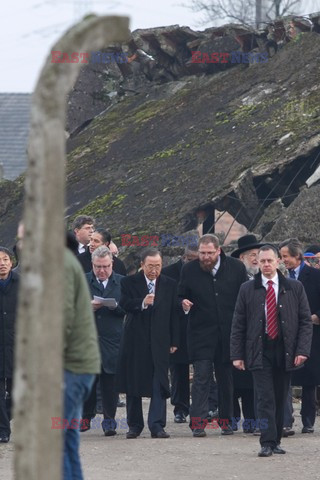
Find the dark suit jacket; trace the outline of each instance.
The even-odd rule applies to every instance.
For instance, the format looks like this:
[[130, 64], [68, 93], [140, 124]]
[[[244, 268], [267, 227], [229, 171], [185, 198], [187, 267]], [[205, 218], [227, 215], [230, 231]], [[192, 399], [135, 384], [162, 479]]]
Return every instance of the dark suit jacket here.
[[156, 285], [154, 305], [142, 310], [142, 301], [149, 292], [143, 271], [134, 275], [123, 278], [121, 284], [121, 294], [120, 305], [127, 312], [125, 324], [121, 343], [117, 375], [117, 387], [120, 392], [135, 396], [151, 397], [154, 372], [160, 380], [163, 395], [170, 397], [168, 377], [169, 355], [170, 346], [179, 346], [179, 327], [177, 309], [176, 284], [173, 280], [161, 274], [157, 280]]
[[[310, 357], [304, 364], [303, 368], [294, 373], [292, 377], [292, 384], [295, 385], [308, 386], [320, 384], [320, 325], [313, 325], [313, 333]], [[304, 265], [299, 274], [298, 280], [303, 284], [308, 300], [311, 312], [311, 314], [316, 314], [320, 319], [320, 270]]]
[[[174, 354], [170, 355], [170, 364], [189, 364], [189, 361], [187, 347], [187, 331], [188, 317], [180, 307], [179, 312], [180, 340], [179, 348]], [[180, 260], [162, 269], [161, 273], [173, 279], [178, 283], [180, 279], [181, 270], [183, 266], [183, 262], [180, 258]]]
[[[115, 374], [120, 342], [123, 326], [124, 312], [122, 308], [118, 305], [115, 310], [111, 310], [107, 307], [102, 307], [95, 311], [95, 317], [102, 361], [102, 365], [105, 372], [111, 374]], [[109, 279], [105, 290], [103, 287], [97, 280], [92, 271], [86, 275], [92, 297], [92, 299], [94, 295], [106, 298], [115, 298], [118, 303], [120, 299], [120, 284], [123, 277], [113, 272]]]
[[[82, 266], [85, 273], [89, 273], [92, 269], [91, 253], [90, 252], [88, 247], [85, 252], [77, 256], [78, 259]], [[118, 258], [114, 256], [113, 257], [113, 272], [114, 272], [123, 276], [127, 275], [126, 274], [126, 269], [124, 263]]]

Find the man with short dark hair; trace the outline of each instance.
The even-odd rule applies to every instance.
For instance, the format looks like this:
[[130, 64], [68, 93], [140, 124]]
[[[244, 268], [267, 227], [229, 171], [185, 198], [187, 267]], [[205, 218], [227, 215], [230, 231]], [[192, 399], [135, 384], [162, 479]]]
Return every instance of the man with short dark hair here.
[[122, 278], [120, 305], [127, 313], [120, 350], [118, 368], [118, 391], [127, 394], [127, 419], [129, 430], [126, 435], [128, 439], [138, 438], [144, 427], [142, 407], [142, 397], [151, 397], [148, 418], [148, 425], [152, 438], [168, 438], [169, 434], [164, 430], [166, 423], [166, 398], [170, 397], [170, 393], [168, 377], [169, 355], [174, 353], [177, 349], [179, 338], [179, 328], [177, 312], [176, 284], [172, 279], [161, 274], [162, 264], [161, 253], [155, 249], [146, 249], [143, 253], [141, 259], [141, 271], [137, 274]]
[[18, 297], [19, 277], [17, 273], [12, 271], [12, 267], [13, 253], [4, 247], [0, 247], [0, 443], [5, 443], [9, 442], [11, 431], [10, 427], [11, 411], [11, 401], [5, 398], [7, 394], [11, 400], [14, 352], [15, 327]]
[[78, 215], [74, 220], [72, 224], [72, 229], [76, 238], [78, 242], [78, 253], [80, 254], [85, 252], [88, 245], [90, 241], [91, 236], [94, 230], [94, 220], [92, 217], [85, 215]]
[[214, 362], [219, 398], [219, 412], [221, 431], [223, 435], [233, 434], [231, 423], [233, 412], [233, 390], [232, 367], [230, 360], [230, 336], [232, 316], [240, 285], [247, 280], [246, 268], [239, 260], [226, 256], [220, 247], [219, 240], [215, 235], [207, 234], [199, 238], [198, 250], [199, 258], [184, 265], [181, 272], [181, 277], [178, 289], [178, 294], [184, 311], [189, 314], [187, 338], [189, 358], [193, 362], [194, 372], [192, 390], [192, 403], [190, 409], [190, 427], [194, 437], [202, 437], [206, 435], [205, 428], [207, 423], [209, 387], [212, 376], [212, 366]]
[[310, 311], [305, 291], [301, 283], [285, 278], [277, 268], [279, 263], [278, 250], [270, 244], [260, 247], [258, 258], [260, 271], [253, 280], [247, 282], [241, 286], [236, 305], [232, 323], [231, 342], [231, 359], [235, 367], [241, 370], [247, 369], [252, 371], [255, 390], [257, 394], [257, 410], [261, 433], [260, 441], [261, 447], [258, 457], [270, 457], [273, 453], [282, 454], [287, 453], [280, 447], [283, 425], [284, 405], [288, 390], [290, 379], [290, 372], [302, 365], [309, 356], [312, 336], [312, 327]]
[[[308, 266], [304, 261], [302, 244], [295, 237], [282, 242], [279, 247], [282, 260], [289, 272], [289, 276], [298, 280], [303, 284], [308, 300], [311, 312], [311, 318], [313, 325], [313, 333], [310, 357], [305, 363], [304, 368], [294, 373], [292, 377], [292, 385], [298, 385], [302, 387], [301, 417], [303, 426], [302, 433], [313, 433], [316, 414], [316, 386], [320, 384], [320, 270]], [[287, 407], [286, 415], [289, 419], [293, 419]], [[287, 427], [293, 426], [291, 422]]]
[[[92, 264], [91, 257], [93, 252], [100, 246], [104, 246], [109, 248], [111, 243], [111, 236], [110, 232], [101, 228], [97, 228], [99, 229], [95, 229], [91, 236], [89, 244], [89, 248], [87, 248], [85, 252], [79, 255], [78, 258], [83, 268], [85, 273], [89, 273], [92, 269]], [[118, 274], [125, 276], [126, 274], [126, 269], [124, 263], [120, 259], [113, 255], [113, 271]]]

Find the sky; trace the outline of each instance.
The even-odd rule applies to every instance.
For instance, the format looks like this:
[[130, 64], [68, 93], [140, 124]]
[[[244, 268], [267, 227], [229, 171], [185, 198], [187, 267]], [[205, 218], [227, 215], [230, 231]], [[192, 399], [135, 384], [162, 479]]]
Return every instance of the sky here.
[[[1, 58], [0, 92], [33, 92], [40, 70], [45, 59], [55, 42], [61, 37], [65, 30], [78, 21], [87, 13], [114, 15], [126, 15], [130, 17], [130, 29], [156, 27], [175, 24], [186, 25], [195, 30], [201, 30], [211, 25], [200, 24], [204, 16], [200, 13], [196, 13], [181, 4], [187, 4], [189, 0], [67, 0], [2, 0], [1, 6], [0, 54]], [[320, 10], [320, 0], [303, 0], [303, 13], [310, 13]]]

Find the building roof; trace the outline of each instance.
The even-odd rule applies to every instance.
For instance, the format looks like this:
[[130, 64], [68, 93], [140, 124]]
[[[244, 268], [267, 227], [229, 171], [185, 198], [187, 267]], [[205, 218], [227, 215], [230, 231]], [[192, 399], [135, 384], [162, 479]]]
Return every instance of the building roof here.
[[26, 153], [29, 129], [29, 123], [31, 104], [31, 94], [27, 93], [0, 93], [0, 166], [2, 163], [3, 173], [5, 179], [13, 180], [25, 171], [27, 163], [27, 155]]

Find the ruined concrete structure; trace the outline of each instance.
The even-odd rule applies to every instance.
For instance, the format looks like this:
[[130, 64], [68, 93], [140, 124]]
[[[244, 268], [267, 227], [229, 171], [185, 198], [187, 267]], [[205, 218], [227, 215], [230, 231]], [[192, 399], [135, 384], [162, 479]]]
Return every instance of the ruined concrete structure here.
[[[320, 13], [307, 18], [291, 17], [280, 19], [259, 32], [232, 25], [196, 32], [186, 27], [172, 26], [134, 31], [128, 44], [106, 46], [105, 52], [125, 52], [130, 59], [128, 63], [90, 63], [84, 66], [69, 99], [68, 108], [67, 217], [69, 223], [74, 216], [83, 213], [94, 215], [99, 226], [108, 227], [119, 244], [121, 234], [180, 234], [198, 228], [199, 218], [210, 218], [215, 211], [226, 212], [244, 228], [270, 241], [293, 235], [306, 242], [319, 242], [320, 222], [317, 215], [320, 172], [320, 67], [318, 54], [320, 46]], [[14, 183], [4, 182], [0, 191], [0, 241], [8, 245], [13, 240], [21, 203], [21, 178]], [[192, 51], [253, 53], [269, 51], [268, 61], [263, 63], [192, 63]]]

